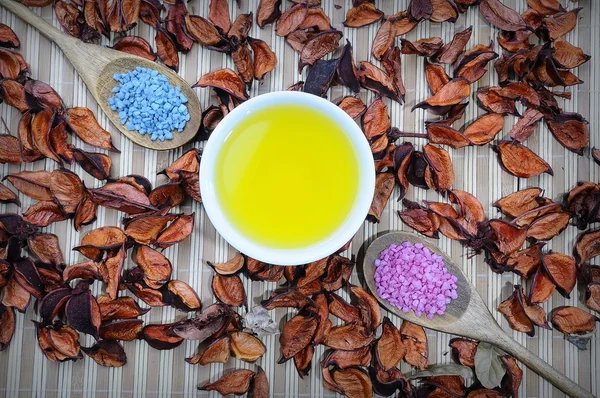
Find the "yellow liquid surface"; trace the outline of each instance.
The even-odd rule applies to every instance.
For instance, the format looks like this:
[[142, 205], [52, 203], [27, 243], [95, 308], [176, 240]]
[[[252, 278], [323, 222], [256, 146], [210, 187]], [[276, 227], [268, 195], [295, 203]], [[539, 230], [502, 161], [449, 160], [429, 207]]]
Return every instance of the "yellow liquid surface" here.
[[358, 194], [359, 180], [358, 157], [348, 136], [335, 120], [317, 109], [299, 105], [281, 104], [257, 111], [249, 115], [231, 131], [220, 150], [215, 170], [215, 184], [217, 199], [230, 223], [242, 234], [256, 243], [274, 248], [285, 249], [305, 247], [323, 240], [339, 229], [350, 213]]

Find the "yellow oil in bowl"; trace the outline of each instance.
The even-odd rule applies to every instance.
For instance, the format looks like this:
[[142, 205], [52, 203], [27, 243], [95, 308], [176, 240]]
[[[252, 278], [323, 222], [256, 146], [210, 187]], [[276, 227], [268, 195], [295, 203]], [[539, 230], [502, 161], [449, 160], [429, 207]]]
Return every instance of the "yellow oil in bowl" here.
[[215, 194], [225, 216], [235, 229], [257, 244], [279, 249], [289, 249], [305, 247], [321, 242], [339, 229], [355, 204], [359, 188], [359, 167], [358, 156], [350, 138], [333, 118], [313, 107], [294, 104], [280, 104], [258, 110], [245, 117], [242, 122], [232, 128], [220, 148], [215, 165]]

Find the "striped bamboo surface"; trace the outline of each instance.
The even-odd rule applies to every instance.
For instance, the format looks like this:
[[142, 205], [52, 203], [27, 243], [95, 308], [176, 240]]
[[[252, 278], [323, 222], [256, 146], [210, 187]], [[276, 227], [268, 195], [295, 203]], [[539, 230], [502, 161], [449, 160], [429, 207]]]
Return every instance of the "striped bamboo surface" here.
[[[72, 363], [55, 364], [46, 360], [37, 345], [32, 321], [36, 316], [31, 305], [26, 314], [17, 316], [17, 329], [9, 348], [0, 354], [0, 397], [119, 397], [219, 396], [215, 393], [197, 392], [196, 385], [219, 377], [225, 368], [254, 367], [237, 360], [203, 367], [187, 365], [183, 359], [195, 353], [196, 344], [188, 341], [172, 351], [156, 351], [140, 340], [124, 344], [128, 359], [127, 365], [119, 369], [102, 368], [88, 358]], [[527, 186], [541, 186], [549, 197], [558, 198], [579, 180], [600, 181], [600, 169], [587, 157], [579, 157], [563, 148], [543, 124], [526, 144], [549, 162], [554, 170], [554, 177], [545, 174], [528, 180], [520, 180], [502, 171], [490, 146], [450, 150], [457, 178], [454, 188], [470, 191], [481, 200], [489, 218], [499, 215], [491, 205], [497, 198]], [[156, 174], [193, 145], [201, 147], [202, 143], [189, 144], [178, 150], [158, 152], [139, 147], [120, 134], [108, 121], [59, 49], [0, 6], [0, 21], [12, 27], [23, 42], [20, 51], [31, 65], [33, 77], [47, 82], [58, 91], [68, 106], [86, 106], [95, 111], [101, 124], [110, 131], [121, 154], [109, 153], [113, 160], [113, 175], [142, 174], [155, 184], [165, 183], [165, 178]], [[574, 71], [585, 83], [572, 89], [572, 101], [558, 100], [565, 111], [577, 111], [590, 120], [591, 144], [600, 147], [600, 62], [600, 6], [597, 1], [583, 0], [578, 3], [563, 4], [569, 9], [583, 5], [577, 28], [566, 38], [592, 56], [592, 60]], [[186, 281], [199, 292], [205, 305], [213, 301], [210, 285], [212, 271], [204, 262], [226, 260], [236, 252], [215, 231], [199, 204], [187, 201], [177, 211], [196, 214], [196, 228], [189, 240], [166, 250], [165, 254], [173, 262], [173, 277]], [[600, 333], [595, 334], [587, 351], [579, 351], [558, 332], [538, 328], [535, 338], [526, 337], [523, 333], [509, 332], [522, 344], [594, 394], [600, 393]], [[291, 363], [275, 364], [280, 355], [277, 336], [263, 337], [268, 353], [258, 361], [267, 373], [273, 397], [318, 397], [335, 395], [321, 386], [319, 362], [324, 350], [322, 346], [316, 349], [310, 376], [300, 379]], [[480, 256], [469, 258], [460, 244], [441, 237], [438, 244], [460, 264], [503, 327], [510, 332], [506, 321], [494, 308], [511, 294], [513, 284], [522, 282], [519, 276], [493, 274]], [[410, 113], [412, 105], [430, 96], [423, 74], [423, 57], [403, 56], [402, 72], [407, 89], [406, 105], [390, 104], [392, 124], [404, 131], [423, 132], [426, 115], [421, 109]], [[297, 72], [297, 55], [269, 26], [263, 30], [254, 25], [249, 35], [266, 40], [280, 58], [277, 67], [262, 83], [255, 83], [250, 91], [251, 96], [286, 88], [304, 77]], [[475, 6], [460, 16], [456, 24], [421, 24], [406, 36], [410, 41], [438, 35], [447, 43], [455, 32], [473, 25], [473, 34], [467, 47], [495, 40], [498, 31], [487, 24]], [[352, 0], [323, 0], [323, 6], [333, 23], [353, 44], [356, 61], [370, 59], [370, 47], [378, 26], [355, 29], [344, 28], [342, 22]], [[192, 84], [204, 73], [222, 67], [233, 67], [231, 57], [195, 45], [188, 54], [182, 56], [180, 74]], [[59, 235], [68, 265], [81, 260], [81, 255], [70, 250], [89, 229], [107, 225], [119, 225], [122, 214], [99, 207], [97, 222], [76, 233], [70, 221], [52, 225], [46, 230]], [[379, 224], [365, 223], [357, 233], [350, 250], [356, 255], [361, 246], [383, 231], [407, 229], [395, 213], [402, 208], [395, 191]], [[525, 368], [520, 393], [522, 397], [560, 397], [565, 395]], [[449, 363], [448, 345], [451, 335], [428, 331], [430, 363]], [[570, 254], [577, 231], [570, 226], [563, 234], [549, 242], [548, 249]], [[170, 308], [156, 308], [142, 318], [147, 323], [171, 322], [185, 315]], [[268, 296], [277, 284], [243, 281], [253, 304]], [[58, 166], [50, 160], [20, 166], [0, 165], [1, 176], [21, 170], [53, 169]], [[556, 294], [543, 306], [546, 312], [559, 305], [582, 305], [578, 293], [568, 299]], [[407, 8], [408, 0], [376, 0], [377, 4], [387, 15]], [[0, 113], [14, 133], [20, 116], [16, 110], [2, 104]], [[413, 200], [442, 200], [437, 193], [411, 188], [407, 197]], [[241, 12], [256, 11], [259, 0], [242, 0], [240, 10], [231, 2], [232, 19]], [[193, 13], [207, 16], [209, 0], [193, 0], [187, 5]], [[154, 30], [142, 23], [131, 32], [153, 42]], [[216, 101], [208, 89], [196, 89], [203, 108]], [[59, 26], [51, 7], [33, 10], [52, 24]], [[473, 88], [497, 84], [496, 73], [487, 73]], [[98, 187], [100, 183], [75, 166], [71, 169], [82, 176], [87, 187]], [[483, 112], [473, 102], [466, 110], [465, 120], [470, 121]], [[522, 13], [527, 7], [525, 0], [511, 0], [504, 2]], [[335, 100], [348, 93], [345, 88], [335, 87], [330, 92], [330, 99]], [[291, 316], [292, 311], [275, 310], [277, 320]], [[511, 116], [505, 118], [505, 136], [516, 119]], [[19, 211], [14, 205], [0, 205], [0, 211]], [[20, 195], [24, 210], [32, 204], [32, 200]], [[364, 90], [359, 95], [368, 103], [374, 96]], [[82, 345], [92, 345], [92, 337], [84, 336]], [[82, 149], [87, 146], [74, 136], [74, 144]], [[418, 147], [426, 142], [416, 138], [413, 143]], [[94, 293], [100, 294], [100, 286], [94, 286]], [[399, 325], [401, 321], [392, 315], [393, 322]], [[352, 282], [359, 282], [356, 273]]]

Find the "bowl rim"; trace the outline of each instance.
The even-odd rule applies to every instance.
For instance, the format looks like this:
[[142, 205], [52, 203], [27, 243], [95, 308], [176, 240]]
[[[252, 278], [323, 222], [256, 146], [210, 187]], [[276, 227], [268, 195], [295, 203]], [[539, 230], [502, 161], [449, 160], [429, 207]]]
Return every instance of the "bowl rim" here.
[[[279, 265], [303, 265], [324, 258], [338, 250], [351, 239], [363, 223], [371, 206], [375, 188], [375, 168], [370, 146], [362, 130], [348, 114], [329, 100], [308, 93], [289, 91], [278, 91], [260, 95], [252, 98], [239, 105], [223, 118], [212, 133], [204, 147], [199, 171], [200, 189], [202, 196], [202, 202], [207, 215], [217, 232], [232, 246], [242, 253], [263, 262]], [[359, 166], [359, 191], [353, 207], [344, 222], [328, 238], [306, 247], [287, 249], [279, 249], [265, 246], [255, 242], [236, 230], [227, 218], [218, 202], [214, 182], [216, 160], [225, 139], [231, 132], [231, 128], [249, 114], [274, 104], [295, 103], [317, 108], [335, 119], [349, 136], [357, 155]]]

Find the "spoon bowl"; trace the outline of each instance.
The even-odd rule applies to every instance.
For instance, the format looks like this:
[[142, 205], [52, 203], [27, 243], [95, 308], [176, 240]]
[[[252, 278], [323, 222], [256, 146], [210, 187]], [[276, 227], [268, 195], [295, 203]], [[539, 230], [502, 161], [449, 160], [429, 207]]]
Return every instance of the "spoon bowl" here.
[[[198, 98], [188, 83], [169, 68], [141, 57], [93, 44], [85, 43], [60, 31], [23, 5], [13, 0], [0, 0], [1, 5], [38, 30], [50, 40], [58, 45], [76, 70], [99, 105], [117, 129], [134, 142], [144, 147], [157, 150], [167, 150], [179, 147], [193, 139], [199, 129], [201, 121], [201, 108]], [[117, 112], [110, 109], [107, 99], [113, 96], [112, 90], [118, 83], [112, 76], [117, 73], [124, 73], [134, 70], [137, 66], [156, 70], [167, 78], [172, 86], [181, 88], [183, 95], [188, 99], [187, 106], [190, 119], [186, 124], [182, 132], [174, 131], [172, 140], [160, 141], [152, 141], [148, 134], [143, 135], [136, 131], [130, 131], [121, 123]]]
[[[384, 307], [401, 318], [427, 328], [474, 339], [492, 344], [505, 351], [521, 361], [529, 368], [548, 381], [569, 396], [580, 398], [594, 398], [594, 396], [518, 343], [503, 330], [492, 315], [473, 285], [469, 281], [466, 276], [454, 261], [432, 243], [414, 234], [405, 232], [389, 232], [377, 238], [367, 247], [362, 263], [363, 273], [367, 287], [380, 303]], [[406, 241], [422, 244], [434, 253], [442, 256], [448, 271], [457, 277], [457, 298], [447, 305], [445, 314], [441, 316], [437, 315], [431, 320], [425, 316], [417, 317], [413, 312], [405, 313], [378, 295], [374, 279], [375, 267], [374, 262], [382, 251], [391, 244], [400, 244]]]

